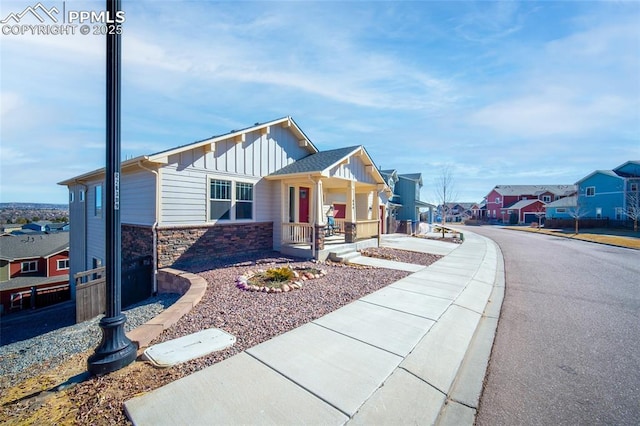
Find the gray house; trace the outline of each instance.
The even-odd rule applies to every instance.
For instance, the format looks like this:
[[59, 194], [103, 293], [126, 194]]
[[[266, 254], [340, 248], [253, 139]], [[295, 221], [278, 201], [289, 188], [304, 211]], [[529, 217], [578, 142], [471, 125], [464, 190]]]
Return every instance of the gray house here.
[[[156, 153], [123, 161], [121, 168], [120, 189], [122, 232], [122, 260], [146, 256], [153, 258], [153, 269], [202, 261], [212, 256], [223, 256], [257, 250], [272, 249], [287, 253], [305, 246], [309, 256], [318, 257], [324, 247], [326, 212], [329, 206], [343, 209], [343, 219], [335, 218], [342, 228], [340, 236], [347, 243], [379, 235], [379, 195], [388, 190], [382, 177], [364, 148], [359, 146], [320, 152], [290, 116]], [[71, 262], [71, 275], [102, 265], [104, 257], [104, 169], [99, 169], [61, 182], [75, 195], [69, 197]]]

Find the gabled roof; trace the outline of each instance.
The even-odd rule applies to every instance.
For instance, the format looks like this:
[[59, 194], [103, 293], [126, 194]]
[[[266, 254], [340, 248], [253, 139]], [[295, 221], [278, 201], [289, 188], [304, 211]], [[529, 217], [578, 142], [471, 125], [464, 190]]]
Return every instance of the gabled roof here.
[[[291, 129], [291, 130], [311, 153], [315, 153], [319, 151], [295, 122], [292, 117], [288, 116], [265, 123], [257, 123], [253, 126], [238, 130], [233, 130], [228, 133], [211, 137], [206, 139], [187, 144], [148, 155], [139, 156], [122, 162], [121, 169], [136, 166], [143, 162], [161, 164], [165, 164], [169, 156], [182, 152], [198, 148], [209, 147], [218, 142], [231, 139], [242, 138], [244, 134], [277, 125], [281, 125]], [[83, 180], [85, 180], [105, 174], [105, 168], [101, 168], [84, 174], [58, 183], [60, 185], [70, 185]]]
[[541, 202], [544, 206], [545, 203], [537, 199], [528, 199], [526, 200], [521, 200], [507, 207], [503, 207], [502, 209], [516, 209], [518, 210], [526, 207], [537, 202]]
[[575, 196], [571, 196], [559, 199], [547, 204], [547, 208], [577, 207], [577, 196], [573, 195]]
[[577, 185], [586, 180], [589, 179], [597, 174], [600, 174], [620, 179], [625, 179], [614, 172], [615, 171], [609, 170], [596, 170], [579, 180], [576, 184]]
[[577, 191], [575, 185], [496, 185], [493, 190], [504, 196], [533, 195], [541, 194], [545, 192], [549, 192], [555, 195], [562, 195], [567, 196]]
[[317, 152], [294, 162], [270, 174], [269, 176], [278, 176], [296, 174], [321, 173], [339, 163], [352, 155], [362, 148], [362, 146], [354, 146], [350, 147], [342, 148], [332, 150]]
[[386, 170], [380, 170], [380, 172], [383, 177], [386, 180], [390, 178], [392, 179], [394, 183], [398, 181], [398, 175], [396, 170], [394, 169], [390, 169]]
[[627, 162], [613, 169], [614, 172], [619, 175], [625, 177], [640, 177], [640, 160], [632, 160]]
[[421, 185], [423, 184], [422, 179], [421, 173], [410, 173], [408, 174], [398, 174], [398, 177], [410, 180], [417, 182]]
[[59, 232], [59, 233], [35, 235], [17, 235], [0, 238], [0, 259], [11, 261], [42, 257], [46, 258], [52, 255], [69, 249], [69, 232]]

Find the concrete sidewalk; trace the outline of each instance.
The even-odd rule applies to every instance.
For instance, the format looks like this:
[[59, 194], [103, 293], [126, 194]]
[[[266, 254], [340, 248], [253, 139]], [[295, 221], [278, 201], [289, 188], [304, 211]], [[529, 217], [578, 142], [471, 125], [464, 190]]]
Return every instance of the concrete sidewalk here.
[[136, 425], [181, 424], [406, 424], [473, 424], [504, 292], [504, 272], [502, 256], [496, 244], [486, 238], [467, 231], [462, 245], [395, 235], [383, 239], [383, 245], [428, 252], [435, 250], [448, 253], [444, 258], [382, 289], [312, 322], [251, 348], [240, 354], [125, 403], [126, 414]]

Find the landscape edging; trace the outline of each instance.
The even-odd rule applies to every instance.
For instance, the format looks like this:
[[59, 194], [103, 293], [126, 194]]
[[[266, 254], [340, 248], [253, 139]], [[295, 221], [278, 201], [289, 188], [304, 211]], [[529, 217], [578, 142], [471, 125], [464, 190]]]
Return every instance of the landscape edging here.
[[158, 293], [177, 293], [182, 295], [176, 302], [163, 311], [158, 315], [144, 324], [125, 334], [129, 339], [137, 345], [139, 354], [146, 347], [165, 330], [167, 329], [190, 311], [194, 306], [198, 304], [206, 292], [207, 284], [205, 279], [195, 274], [171, 268], [165, 268], [158, 270], [157, 276], [158, 288]]

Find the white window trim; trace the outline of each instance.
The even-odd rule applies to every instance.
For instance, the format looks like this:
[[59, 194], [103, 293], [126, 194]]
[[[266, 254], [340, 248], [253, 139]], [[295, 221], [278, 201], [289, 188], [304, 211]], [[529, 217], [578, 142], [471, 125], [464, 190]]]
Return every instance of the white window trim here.
[[[58, 271], [63, 270], [68, 270], [69, 268], [69, 260], [68, 258], [66, 259], [61, 259], [57, 260], [57, 264], [56, 266]], [[60, 267], [60, 263], [62, 262], [66, 262], [66, 267]]]
[[[585, 188], [585, 196], [588, 197], [594, 197], [596, 193], [596, 187], [594, 186], [590, 186]], [[589, 190], [591, 189], [593, 190], [593, 194], [591, 195], [589, 195]]]
[[[249, 223], [256, 222], [256, 204], [257, 200], [256, 192], [257, 180], [234, 176], [216, 175], [208, 174], [206, 181], [206, 223], [213, 224], [222, 223], [220, 224]], [[231, 182], [231, 196], [230, 219], [210, 219], [211, 184], [211, 180], [222, 180]], [[252, 184], [253, 188], [252, 195], [253, 195], [252, 206], [252, 219], [235, 219], [236, 211], [236, 183], [247, 183]]]
[[[25, 262], [21, 262], [21, 273], [33, 273], [38, 272], [38, 261], [23, 261]], [[35, 265], [33, 269], [32, 270], [29, 266], [28, 268], [28, 269], [29, 270], [25, 269], [25, 265]]]
[[[94, 195], [94, 217], [99, 218], [103, 218], [104, 214], [104, 188], [102, 184], [102, 183], [94, 185], [94, 191], [93, 189]], [[100, 188], [100, 209], [98, 212], [98, 207], [97, 203], [98, 199], [98, 188]]]

